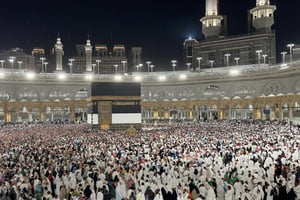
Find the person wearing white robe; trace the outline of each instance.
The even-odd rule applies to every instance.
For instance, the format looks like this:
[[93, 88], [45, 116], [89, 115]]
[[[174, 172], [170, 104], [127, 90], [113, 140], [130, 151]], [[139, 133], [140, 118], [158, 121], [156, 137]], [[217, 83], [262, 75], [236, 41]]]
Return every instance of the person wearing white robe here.
[[59, 198], [60, 194], [60, 188], [62, 184], [62, 180], [60, 179], [58, 175], [57, 175], [55, 179], [54, 178], [54, 182], [56, 186], [55, 191], [55, 193]]
[[120, 200], [127, 197], [126, 194], [126, 187], [125, 183], [121, 180], [120, 180], [117, 185], [116, 190], [116, 200]]
[[91, 192], [90, 200], [96, 200], [96, 194], [94, 190], [92, 189], [91, 188], [92, 194]]
[[231, 185], [227, 185], [227, 190], [225, 194], [225, 200], [235, 200], [233, 199], [234, 195], [234, 189]]
[[145, 196], [143, 192], [142, 192], [140, 188], [139, 191], [136, 196], [136, 200], [145, 200]]
[[97, 200], [103, 200], [104, 196], [100, 188], [99, 187], [97, 194]]
[[179, 191], [181, 192], [177, 193], [178, 195], [177, 200], [189, 200], [190, 198], [189, 199], [189, 195], [186, 188], [185, 190], [184, 188], [183, 192]]
[[241, 195], [241, 200], [252, 200], [253, 199], [251, 195], [252, 194], [250, 194], [248, 189], [244, 190], [246, 191]]
[[264, 196], [264, 194], [262, 190], [258, 187], [255, 187], [252, 193], [252, 195], [253, 199], [258, 200], [263, 200]]
[[297, 197], [296, 196], [296, 200], [300, 200], [300, 183], [299, 185], [293, 188], [295, 193]]
[[[162, 197], [161, 190], [159, 189], [157, 189], [155, 193], [155, 195], [154, 200], [163, 200], [163, 195]], [[177, 200], [178, 200], [178, 199], [177, 198]]]
[[207, 190], [205, 199], [208, 200], [216, 200], [216, 196], [212, 187], [207, 183], [206, 182], [205, 187]]
[[240, 181], [238, 181], [234, 184], [235, 194], [234, 196], [235, 200], [237, 200], [241, 197], [242, 193], [242, 186]]

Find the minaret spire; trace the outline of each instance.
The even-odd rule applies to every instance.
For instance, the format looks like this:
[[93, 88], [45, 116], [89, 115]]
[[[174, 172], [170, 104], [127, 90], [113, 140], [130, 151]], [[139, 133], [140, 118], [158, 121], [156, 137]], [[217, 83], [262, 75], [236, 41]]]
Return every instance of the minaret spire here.
[[89, 34], [88, 36], [85, 47], [86, 59], [86, 71], [88, 72], [92, 72], [92, 46], [89, 38]]
[[270, 0], [256, 0], [256, 7], [255, 7], [249, 11], [252, 16], [252, 26], [259, 32], [269, 32], [271, 31], [271, 27], [274, 23], [274, 11], [276, 10], [276, 6], [274, 5], [270, 5]]
[[62, 71], [62, 63], [63, 49], [63, 45], [61, 41], [61, 39], [59, 35], [59, 32], [58, 34], [57, 41], [55, 45], [56, 61], [56, 71]]
[[219, 1], [217, 0], [206, 0], [206, 12], [205, 17], [201, 18], [200, 20], [202, 23], [202, 31], [205, 36], [206, 39], [219, 37], [219, 35], [221, 31], [221, 22], [223, 19], [223, 17], [219, 15], [218, 11], [218, 7]]

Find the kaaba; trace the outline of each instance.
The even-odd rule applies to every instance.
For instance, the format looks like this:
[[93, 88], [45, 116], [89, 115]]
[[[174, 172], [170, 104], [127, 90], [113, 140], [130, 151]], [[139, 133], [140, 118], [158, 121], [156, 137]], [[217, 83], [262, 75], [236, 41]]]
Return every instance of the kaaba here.
[[88, 110], [88, 123], [92, 125], [95, 128], [117, 130], [126, 130], [131, 127], [137, 129], [141, 129], [141, 87], [140, 83], [114, 82], [92, 82], [89, 87]]

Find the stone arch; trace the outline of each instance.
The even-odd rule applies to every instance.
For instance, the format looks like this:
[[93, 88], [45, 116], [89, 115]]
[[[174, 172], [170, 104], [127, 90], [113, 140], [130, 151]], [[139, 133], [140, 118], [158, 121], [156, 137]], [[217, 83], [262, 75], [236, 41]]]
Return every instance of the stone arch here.
[[187, 88], [182, 88], [184, 89], [180, 89], [177, 95], [180, 100], [189, 100], [194, 99], [194, 95], [195, 96], [193, 91], [191, 89]]
[[245, 110], [240, 103], [241, 102], [237, 102], [231, 109], [231, 117], [232, 119], [236, 119], [240, 120], [245, 119]]
[[41, 112], [40, 108], [36, 107], [35, 107], [31, 109], [32, 120], [35, 121], [40, 121], [40, 112]]
[[253, 92], [254, 94], [253, 90], [251, 90], [249, 86], [245, 85], [238, 85], [237, 87], [233, 88], [231, 92], [231, 96], [234, 98], [238, 97], [241, 98], [249, 98], [253, 97]]
[[32, 87], [22, 87], [22, 88], [18, 90], [17, 95], [17, 100], [24, 101], [35, 101], [33, 100], [38, 101], [39, 99], [39, 93], [37, 89]]
[[85, 120], [87, 116], [86, 114], [87, 112], [86, 108], [85, 108], [80, 105], [77, 106], [76, 105], [74, 110], [75, 114], [75, 121], [78, 122], [85, 121]]
[[28, 122], [32, 121], [31, 116], [29, 113], [29, 111], [28, 107], [24, 106], [18, 113], [18, 122]]
[[219, 99], [223, 97], [225, 93], [218, 85], [208, 85], [204, 90], [202, 93], [202, 96], [206, 99]]
[[172, 100], [173, 96], [171, 92], [168, 90], [164, 88], [162, 89], [161, 89], [157, 91], [150, 94], [149, 92], [148, 98], [155, 101], [167, 101]]
[[210, 111], [209, 116], [210, 114], [209, 118], [215, 120], [219, 119], [218, 118], [218, 114], [220, 112], [218, 110], [218, 106], [216, 104], [212, 104], [210, 107]]
[[61, 88], [53, 88], [53, 89], [49, 91], [48, 95], [48, 99], [52, 101], [58, 102], [63, 100], [70, 99], [72, 98], [72, 94], [70, 92], [61, 90]]
[[18, 112], [16, 108], [14, 107], [9, 110], [11, 114], [11, 119], [10, 119], [12, 123], [14, 123], [18, 122]]
[[284, 85], [279, 81], [278, 80], [274, 80], [269, 82], [264, 86], [262, 93], [263, 94], [267, 96], [271, 96], [281, 94], [285, 94], [288, 92], [285, 89]]
[[70, 122], [70, 119], [71, 115], [70, 117], [71, 111], [70, 106], [64, 105], [58, 105], [54, 107], [52, 112], [53, 114], [53, 120], [56, 122], [66, 122], [66, 121]]

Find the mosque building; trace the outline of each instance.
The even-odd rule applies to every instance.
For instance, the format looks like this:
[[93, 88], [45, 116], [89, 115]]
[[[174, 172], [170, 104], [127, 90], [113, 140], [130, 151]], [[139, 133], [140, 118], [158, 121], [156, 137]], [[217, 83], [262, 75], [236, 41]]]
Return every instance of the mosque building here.
[[276, 63], [275, 33], [272, 29], [272, 25], [274, 24], [274, 11], [276, 10], [276, 6], [270, 4], [270, 0], [257, 0], [256, 6], [249, 11], [249, 24], [251, 28], [249, 28], [249, 33], [243, 35], [231, 36], [227, 36], [226, 32], [227, 28], [227, 23], [224, 23], [224, 19], [228, 18], [219, 15], [218, 0], [206, 0], [206, 9], [205, 16], [200, 19], [202, 26], [202, 32], [205, 37], [205, 40], [201, 41], [191, 38], [184, 41], [184, 52], [186, 64], [191, 65], [194, 70], [201, 68], [219, 67], [237, 65], [246, 65], [259, 63], [272, 65]]
[[[85, 45], [77, 45], [78, 56], [70, 59], [69, 66], [64, 66], [63, 59], [63, 40], [58, 36], [54, 50], [56, 58], [54, 73], [35, 73], [27, 69], [11, 68], [7, 60], [0, 60], [1, 67], [0, 76], [0, 121], [9, 123], [20, 122], [63, 120], [74, 121], [87, 121], [88, 103], [88, 88], [92, 82], [139, 82], [141, 87], [141, 112], [142, 120], [203, 120], [208, 119], [229, 120], [234, 119], [241, 120], [245, 119], [264, 120], [289, 120], [300, 123], [300, 63], [298, 59], [300, 54], [299, 45], [288, 45], [290, 52], [282, 54], [283, 58], [280, 63], [275, 63], [275, 34], [273, 30], [275, 5], [270, 5], [270, 0], [257, 0], [254, 8], [250, 10], [251, 22], [253, 31], [243, 36], [224, 36], [224, 16], [219, 15], [217, 0], [206, 0], [206, 14], [201, 20], [203, 26], [202, 30], [206, 40], [200, 41], [192, 39], [184, 41], [184, 49], [186, 61], [194, 70], [163, 72], [137, 72], [127, 73], [128, 67], [124, 46], [116, 44], [110, 52], [106, 45], [94, 45], [88, 38]], [[131, 49], [133, 57], [132, 66], [140, 66], [142, 48], [136, 47]], [[37, 57], [44, 54], [35, 51]]]

